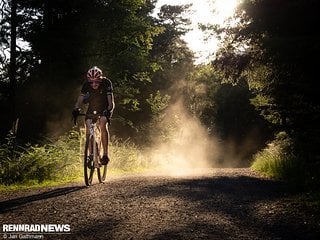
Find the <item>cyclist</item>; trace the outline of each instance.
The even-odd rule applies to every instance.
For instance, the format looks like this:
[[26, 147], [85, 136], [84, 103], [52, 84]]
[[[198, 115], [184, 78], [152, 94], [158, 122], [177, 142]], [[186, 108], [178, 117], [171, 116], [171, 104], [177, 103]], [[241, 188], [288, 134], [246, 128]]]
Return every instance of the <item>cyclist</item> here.
[[[103, 156], [101, 160], [101, 164], [106, 165], [110, 160], [108, 155], [109, 133], [108, 127], [113, 111], [115, 107], [112, 84], [111, 80], [103, 76], [102, 70], [96, 66], [94, 66], [88, 70], [87, 75], [87, 81], [83, 85], [79, 96], [75, 104], [74, 109], [72, 113], [74, 119], [76, 119], [80, 112], [82, 104], [88, 104], [88, 108], [86, 114], [93, 114], [95, 110], [97, 113], [102, 114], [99, 121], [99, 125], [101, 132], [101, 136], [103, 148]], [[85, 120], [86, 126], [86, 135], [89, 136], [90, 119], [86, 116]]]

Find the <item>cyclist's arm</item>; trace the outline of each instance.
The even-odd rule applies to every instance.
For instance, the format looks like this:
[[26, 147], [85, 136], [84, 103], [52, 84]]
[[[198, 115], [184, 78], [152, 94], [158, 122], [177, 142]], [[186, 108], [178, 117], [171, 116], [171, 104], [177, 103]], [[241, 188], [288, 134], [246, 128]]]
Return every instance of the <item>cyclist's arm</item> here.
[[81, 108], [84, 100], [84, 94], [80, 94], [75, 104], [75, 107], [73, 108], [77, 109]]
[[113, 93], [107, 95], [108, 107], [108, 111], [112, 112], [114, 110], [115, 106]]
[[80, 94], [75, 104], [75, 109], [77, 109], [81, 108], [83, 103], [84, 103], [85, 96], [86, 94], [89, 90], [88, 91], [89, 87], [89, 85], [87, 82], [83, 84]]
[[107, 99], [108, 103], [107, 102], [108, 108], [107, 110], [111, 112], [114, 110], [115, 106], [113, 91], [113, 88], [111, 80], [107, 78], [103, 79], [105, 80], [107, 95]]

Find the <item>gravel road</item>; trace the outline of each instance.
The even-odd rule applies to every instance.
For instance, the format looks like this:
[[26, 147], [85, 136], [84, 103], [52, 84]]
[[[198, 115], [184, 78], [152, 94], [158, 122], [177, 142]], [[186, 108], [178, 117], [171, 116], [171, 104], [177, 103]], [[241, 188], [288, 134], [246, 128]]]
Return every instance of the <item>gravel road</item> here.
[[0, 238], [33, 239], [39, 238], [46, 239], [115, 239], [119, 240], [127, 239], [247, 239], [279, 240], [284, 239], [320, 239], [320, 222], [319, 212], [315, 211], [310, 205], [297, 202], [294, 193], [287, 191], [284, 184], [266, 179], [259, 176], [247, 168], [230, 169], [208, 169], [186, 176], [166, 176], [162, 174], [150, 174], [115, 177], [109, 177], [105, 184], [95, 184], [89, 187], [85, 187], [82, 182], [63, 186], [11, 192], [1, 193], [0, 198], [0, 220], [3, 232], [4, 225], [13, 224], [70, 224], [70, 232], [61, 234], [55, 233], [34, 235], [1, 233]]

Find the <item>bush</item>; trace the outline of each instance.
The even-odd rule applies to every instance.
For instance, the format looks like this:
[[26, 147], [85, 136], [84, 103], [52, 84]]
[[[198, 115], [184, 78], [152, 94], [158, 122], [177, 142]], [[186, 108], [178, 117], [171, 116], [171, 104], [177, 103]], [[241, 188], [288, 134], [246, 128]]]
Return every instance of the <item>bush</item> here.
[[294, 149], [294, 144], [291, 138], [284, 132], [279, 132], [276, 136], [275, 140], [271, 143], [263, 150], [255, 155], [254, 158], [255, 159], [252, 165], [252, 169], [256, 170], [274, 179], [283, 180], [287, 181], [295, 186], [303, 186], [307, 178], [307, 169], [305, 163], [301, 157]]
[[79, 142], [80, 134], [75, 131], [71, 131], [62, 136], [55, 143], [48, 143], [41, 145], [33, 145], [29, 144], [24, 147], [16, 146], [14, 136], [9, 134], [7, 138], [7, 142], [0, 147], [0, 156], [1, 160], [0, 165], [1, 169], [0, 176], [0, 184], [9, 185], [15, 183], [23, 183], [33, 181], [40, 183], [46, 180], [59, 180], [67, 178], [73, 178], [79, 175]]
[[118, 139], [114, 137], [111, 139], [110, 148], [110, 157], [111, 155], [110, 169], [114, 170], [115, 171], [135, 171], [148, 168], [149, 164], [144, 157], [141, 151], [130, 139], [124, 140]]
[[[83, 174], [82, 160], [84, 151], [85, 135], [84, 128], [79, 131], [71, 131], [60, 137], [57, 141], [53, 142], [48, 141], [44, 144], [33, 145], [29, 144], [23, 147], [17, 146], [15, 137], [10, 133], [6, 139], [6, 143], [0, 146], [0, 184], [6, 185], [26, 183], [40, 183], [49, 180], [61, 182], [65, 180], [69, 180], [81, 178]], [[129, 139], [123, 140], [112, 137], [109, 148], [110, 152], [111, 161], [109, 165], [110, 172], [132, 172], [144, 170], [151, 167], [151, 162], [143, 155], [141, 150]]]

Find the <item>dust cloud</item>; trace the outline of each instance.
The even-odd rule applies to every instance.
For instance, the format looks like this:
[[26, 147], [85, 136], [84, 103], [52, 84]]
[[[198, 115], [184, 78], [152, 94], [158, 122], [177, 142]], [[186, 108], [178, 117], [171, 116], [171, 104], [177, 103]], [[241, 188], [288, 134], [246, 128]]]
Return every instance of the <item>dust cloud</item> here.
[[194, 174], [200, 171], [217, 166], [219, 159], [221, 153], [218, 140], [213, 137], [209, 137], [208, 133], [199, 120], [186, 111], [183, 105], [183, 101], [178, 101], [169, 107], [165, 113], [165, 116], [153, 133], [154, 134], [153, 145], [149, 151], [145, 153], [160, 172], [164, 172], [170, 175], [185, 175]]

